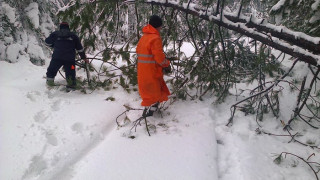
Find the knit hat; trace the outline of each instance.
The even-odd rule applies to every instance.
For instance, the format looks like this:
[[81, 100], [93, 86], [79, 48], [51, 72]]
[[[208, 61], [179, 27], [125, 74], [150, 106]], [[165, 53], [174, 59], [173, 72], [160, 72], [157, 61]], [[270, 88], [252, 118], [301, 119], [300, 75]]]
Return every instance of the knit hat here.
[[149, 24], [153, 26], [155, 28], [161, 27], [162, 25], [162, 21], [160, 17], [156, 15], [152, 15], [149, 20]]
[[60, 25], [60, 29], [69, 29], [69, 24], [66, 22], [61, 22]]

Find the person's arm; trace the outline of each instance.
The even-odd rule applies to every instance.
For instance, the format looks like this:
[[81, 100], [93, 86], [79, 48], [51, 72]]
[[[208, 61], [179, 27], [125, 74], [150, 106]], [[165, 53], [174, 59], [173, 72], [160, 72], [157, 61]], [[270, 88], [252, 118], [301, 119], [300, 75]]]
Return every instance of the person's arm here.
[[163, 67], [168, 67], [170, 65], [170, 61], [166, 59], [165, 55], [162, 48], [162, 42], [160, 38], [156, 38], [151, 45], [151, 49], [153, 56], [154, 54], [154, 59], [157, 63], [158, 64]]
[[52, 32], [49, 36], [49, 38], [48, 36], [45, 40], [45, 45], [50, 47], [54, 47], [54, 43], [56, 34], [55, 31], [53, 34]]
[[75, 39], [75, 44], [76, 44], [75, 48], [80, 56], [82, 60], [83, 59], [87, 64], [88, 60], [86, 58], [86, 57], [83, 46], [82, 45], [78, 36], [76, 35], [75, 34], [74, 41]]

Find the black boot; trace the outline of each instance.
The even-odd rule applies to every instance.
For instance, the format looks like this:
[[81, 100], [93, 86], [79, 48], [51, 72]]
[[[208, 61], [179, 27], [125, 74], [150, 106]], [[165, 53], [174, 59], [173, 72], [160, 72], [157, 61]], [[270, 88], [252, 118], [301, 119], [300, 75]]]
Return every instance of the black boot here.
[[158, 102], [154, 104], [145, 108], [143, 112], [142, 116], [145, 117], [153, 116], [153, 113], [157, 110], [160, 103]]

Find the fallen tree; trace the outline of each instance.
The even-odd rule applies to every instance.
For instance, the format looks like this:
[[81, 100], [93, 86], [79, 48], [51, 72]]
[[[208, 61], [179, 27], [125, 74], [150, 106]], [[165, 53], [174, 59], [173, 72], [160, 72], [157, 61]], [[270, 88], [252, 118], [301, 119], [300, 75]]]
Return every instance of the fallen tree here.
[[269, 23], [264, 19], [259, 19], [253, 16], [247, 17], [238, 12], [234, 13], [227, 12], [226, 10], [222, 10], [219, 12], [219, 5], [210, 5], [207, 7], [199, 7], [198, 5], [189, 3], [176, 3], [176, 1], [169, 0], [163, 1], [158, 1], [148, 0], [145, 2], [154, 5], [158, 5], [175, 9], [191, 15], [196, 16], [207, 21], [210, 21], [218, 25], [228, 29], [244, 35], [283, 52], [297, 58], [301, 61], [303, 61], [314, 66], [320, 67], [320, 55], [316, 55], [320, 53], [320, 38], [310, 36], [301, 32], [295, 32], [291, 30], [284, 27], [278, 26], [273, 25]]

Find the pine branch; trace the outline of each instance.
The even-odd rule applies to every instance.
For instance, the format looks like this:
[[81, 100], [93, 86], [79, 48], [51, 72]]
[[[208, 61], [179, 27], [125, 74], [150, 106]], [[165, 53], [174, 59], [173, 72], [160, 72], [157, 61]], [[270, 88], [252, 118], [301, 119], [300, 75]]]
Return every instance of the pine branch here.
[[[314, 128], [317, 129], [319, 128], [312, 125], [303, 118], [302, 117], [300, 114], [302, 109], [303, 109], [306, 104], [306, 103], [309, 98], [311, 90], [313, 85], [316, 80], [317, 77], [320, 72], [320, 68], [319, 67], [313, 78], [311, 82], [310, 81], [309, 89], [308, 87], [307, 92], [301, 105], [298, 110], [297, 108], [296, 108], [293, 118], [290, 119], [288, 123], [285, 127], [285, 129], [289, 128], [291, 123], [296, 116], [298, 116], [309, 125]], [[302, 93], [301, 91], [303, 91], [304, 87], [304, 82], [303, 84], [303, 89], [300, 90], [300, 94], [301, 93]], [[299, 102], [298, 101], [297, 107], [299, 106]], [[303, 96], [299, 94], [301, 100], [301, 96]]]
[[[295, 154], [287, 152], [283, 152], [279, 155], [282, 156], [280, 155], [285, 154], [285, 158], [288, 154], [289, 155], [293, 156], [301, 160], [307, 164], [313, 172], [317, 180], [319, 180], [317, 173], [314, 168], [313, 168], [311, 164], [313, 164], [316, 162], [308, 162], [308, 160], [310, 157], [310, 155], [306, 161], [304, 158], [303, 158]], [[315, 163], [318, 164], [320, 163]]]
[[244, 99], [231, 106], [231, 116], [227, 124], [227, 126], [231, 125], [233, 123], [233, 119], [235, 111], [238, 105], [248, 100], [252, 99], [257, 96], [261, 96], [260, 95], [264, 96], [272, 89], [276, 86], [277, 86], [279, 82], [285, 78], [285, 77], [289, 75], [289, 74], [292, 70], [298, 61], [299, 60], [296, 60], [288, 71], [280, 78], [274, 81], [274, 83], [264, 90], [251, 96]]
[[[204, 10], [195, 8], [192, 9], [188, 8], [184, 8], [184, 6], [172, 3], [166, 2], [161, 2], [148, 0], [144, 3], [149, 3], [153, 5], [158, 5], [162, 6], [169, 7], [179, 10], [188, 14], [191, 14], [205, 20], [210, 21], [218, 25], [234, 31], [247, 36], [263, 43], [299, 59], [301, 61], [305, 62], [314, 66], [320, 67], [320, 57], [316, 55], [320, 46], [320, 42], [316, 43], [313, 43], [315, 48], [311, 48], [313, 54], [305, 50], [310, 47], [305, 43], [298, 44], [295, 46], [290, 45], [296, 42], [291, 38], [287, 38], [289, 39], [278, 37], [279, 39], [271, 37], [257, 27], [253, 28], [251, 26], [247, 26], [248, 22], [250, 24], [251, 19], [248, 19], [244, 22], [240, 21], [235, 23], [233, 17], [227, 12], [222, 13], [224, 19], [219, 16], [203, 14]], [[312, 37], [302, 33], [301, 40], [307, 42], [308, 39], [316, 39], [318, 38]], [[287, 31], [293, 36], [294, 36], [293, 31]], [[276, 32], [276, 27], [272, 29]], [[261, 24], [257, 25], [262, 27]]]

